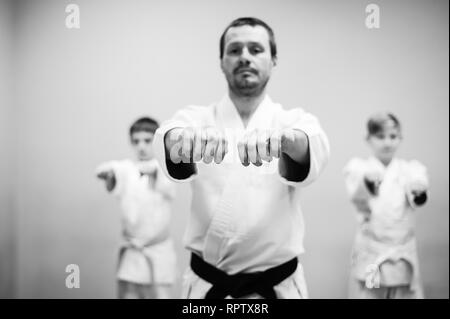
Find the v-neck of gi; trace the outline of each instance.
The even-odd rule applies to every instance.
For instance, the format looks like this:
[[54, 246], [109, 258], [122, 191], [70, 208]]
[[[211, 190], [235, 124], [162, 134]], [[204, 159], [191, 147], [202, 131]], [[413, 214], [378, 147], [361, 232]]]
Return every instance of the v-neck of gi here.
[[269, 96], [267, 94], [261, 102], [257, 107], [252, 115], [249, 120], [246, 128], [244, 125], [244, 123], [236, 107], [227, 93], [218, 104], [218, 114], [220, 117], [224, 127], [227, 128], [236, 128], [240, 130], [247, 131], [251, 130], [258, 127], [262, 120], [267, 117], [269, 108], [272, 102]]

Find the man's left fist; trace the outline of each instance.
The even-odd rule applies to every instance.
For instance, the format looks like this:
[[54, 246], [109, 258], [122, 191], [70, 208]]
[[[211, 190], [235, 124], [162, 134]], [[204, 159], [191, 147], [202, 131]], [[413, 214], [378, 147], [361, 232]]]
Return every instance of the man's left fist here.
[[261, 166], [263, 161], [270, 162], [275, 158], [279, 158], [282, 152], [287, 152], [295, 140], [295, 129], [289, 129], [278, 130], [274, 129], [254, 129], [244, 135], [242, 139], [238, 143], [238, 150], [241, 163], [245, 166], [247, 166], [251, 163], [257, 166]]

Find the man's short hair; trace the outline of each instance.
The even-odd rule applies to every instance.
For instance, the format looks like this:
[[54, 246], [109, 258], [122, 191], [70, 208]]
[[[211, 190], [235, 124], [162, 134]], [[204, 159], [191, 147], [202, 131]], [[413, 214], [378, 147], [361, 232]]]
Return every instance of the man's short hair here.
[[376, 135], [377, 134], [383, 131], [385, 127], [389, 122], [393, 122], [395, 129], [396, 127], [399, 131], [401, 130], [401, 126], [399, 121], [397, 117], [391, 113], [389, 112], [380, 112], [375, 114], [370, 117], [367, 123], [367, 130], [368, 136]]
[[159, 126], [158, 122], [152, 118], [148, 117], [142, 117], [138, 119], [137, 119], [131, 126], [129, 130], [129, 134], [131, 137], [133, 133], [140, 132], [144, 132], [155, 133]]
[[253, 27], [258, 26], [265, 28], [268, 33], [269, 37], [270, 48], [272, 59], [275, 59], [277, 56], [277, 50], [274, 33], [270, 26], [269, 26], [263, 21], [257, 18], [251, 17], [242, 17], [237, 19], [236, 19], [229, 24], [224, 31], [220, 39], [220, 59], [222, 59], [224, 53], [225, 41], [225, 37], [227, 32], [230, 28], [248, 25]]

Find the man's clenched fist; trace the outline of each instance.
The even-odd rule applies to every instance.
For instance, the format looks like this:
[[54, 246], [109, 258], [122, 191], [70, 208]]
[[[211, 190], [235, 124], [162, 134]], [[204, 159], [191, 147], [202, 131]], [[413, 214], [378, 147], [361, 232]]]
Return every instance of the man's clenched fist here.
[[245, 166], [247, 166], [251, 163], [257, 166], [261, 166], [263, 161], [270, 162], [274, 157], [279, 159], [281, 151], [281, 132], [277, 130], [272, 130], [256, 129], [247, 133], [246, 133], [238, 143], [238, 150], [241, 163]]
[[224, 135], [220, 131], [212, 127], [199, 128], [188, 127], [184, 128], [175, 128], [166, 133], [165, 140], [166, 149], [169, 153], [170, 159], [172, 162], [177, 164], [181, 162], [186, 163], [193, 163], [202, 161], [207, 164], [211, 163], [213, 161], [218, 164], [222, 162], [228, 151], [228, 143]]
[[292, 159], [300, 161], [304, 156], [308, 148], [307, 136], [301, 131], [290, 128], [280, 130], [270, 129], [256, 129], [245, 134], [242, 139], [238, 142], [238, 150], [241, 163], [245, 166], [247, 166], [251, 163], [257, 166], [261, 166], [263, 161], [270, 162], [275, 158], [280, 158], [282, 153], [289, 155]]

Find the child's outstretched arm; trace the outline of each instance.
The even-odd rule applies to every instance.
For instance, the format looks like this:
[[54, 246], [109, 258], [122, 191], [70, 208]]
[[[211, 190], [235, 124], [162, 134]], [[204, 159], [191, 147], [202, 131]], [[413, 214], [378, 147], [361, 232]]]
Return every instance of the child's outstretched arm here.
[[374, 173], [370, 173], [362, 159], [355, 158], [348, 163], [344, 169], [345, 185], [351, 201], [356, 207], [358, 211], [370, 213], [370, 209], [368, 202], [370, 198], [378, 195], [378, 189], [381, 182], [381, 175]]
[[100, 179], [105, 181], [105, 185], [108, 192], [112, 192], [116, 187], [117, 183], [117, 180], [115, 172], [111, 163], [104, 163], [99, 166], [96, 170], [96, 177]]
[[116, 180], [114, 172], [111, 169], [110, 171], [102, 172], [97, 174], [97, 177], [105, 181], [106, 188], [108, 192], [110, 192], [114, 189], [116, 184]]
[[176, 195], [176, 184], [167, 178], [164, 174], [162, 170], [163, 169], [158, 169], [157, 172], [156, 176], [155, 189], [156, 191], [161, 193], [167, 200], [174, 200]]
[[379, 188], [381, 184], [382, 180], [382, 174], [376, 171], [369, 171], [365, 173], [363, 177], [363, 181], [367, 190], [368, 190], [371, 195], [376, 196], [379, 194]]
[[141, 174], [148, 175], [151, 181], [152, 181], [149, 187], [160, 193], [165, 197], [170, 200], [174, 199], [175, 195], [175, 184], [167, 178], [156, 160], [152, 161], [148, 161], [139, 163], [139, 169]]

